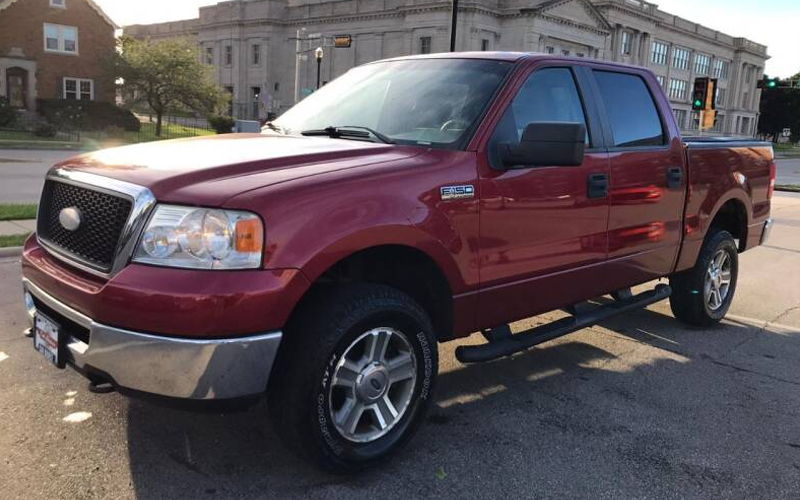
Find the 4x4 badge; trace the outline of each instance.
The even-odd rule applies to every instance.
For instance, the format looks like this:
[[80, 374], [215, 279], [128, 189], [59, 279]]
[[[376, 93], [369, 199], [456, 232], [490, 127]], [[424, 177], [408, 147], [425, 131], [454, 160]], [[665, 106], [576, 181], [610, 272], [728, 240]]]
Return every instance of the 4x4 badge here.
[[474, 186], [470, 185], [463, 185], [459, 186], [449, 186], [441, 187], [440, 191], [442, 200], [448, 200], [472, 198], [474, 197]]

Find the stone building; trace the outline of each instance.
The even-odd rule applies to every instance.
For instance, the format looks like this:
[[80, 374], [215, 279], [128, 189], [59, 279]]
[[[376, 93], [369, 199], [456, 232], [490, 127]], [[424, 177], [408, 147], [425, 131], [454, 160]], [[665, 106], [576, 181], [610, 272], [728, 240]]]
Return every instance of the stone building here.
[[[316, 36], [351, 35], [354, 39], [351, 48], [326, 48], [320, 69], [322, 82], [330, 81], [354, 66], [379, 59], [417, 53], [440, 52], [449, 50], [451, 2], [436, 0], [237, 0], [201, 8], [197, 19], [150, 25], [127, 26], [125, 34], [150, 39], [185, 37], [198, 42], [203, 60], [214, 66], [218, 82], [234, 94], [234, 113], [240, 117], [263, 116], [268, 109], [279, 113], [292, 105], [295, 93], [295, 53], [299, 33], [301, 50], [308, 51], [299, 60], [299, 96], [309, 94], [316, 85], [317, 64], [312, 51], [323, 39], [307, 40]], [[542, 52], [625, 62], [652, 68], [668, 95], [681, 128], [688, 131], [698, 127], [689, 101], [694, 77], [709, 76], [719, 79], [717, 132], [736, 135], [754, 134], [760, 92], [755, 88], [768, 56], [766, 47], [746, 39], [734, 37], [662, 11], [654, 4], [641, 0], [461, 0], [457, 36], [457, 50], [506, 50]]]

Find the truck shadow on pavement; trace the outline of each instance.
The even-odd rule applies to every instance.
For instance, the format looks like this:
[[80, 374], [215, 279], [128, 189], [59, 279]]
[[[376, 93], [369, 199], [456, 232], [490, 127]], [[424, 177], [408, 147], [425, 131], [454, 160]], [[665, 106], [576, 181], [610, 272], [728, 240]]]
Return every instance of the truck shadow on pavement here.
[[[287, 451], [269, 425], [264, 403], [242, 413], [200, 414], [164, 408], [136, 400], [129, 401], [127, 431], [133, 491], [138, 499], [221, 498], [408, 498], [673, 497], [789, 497], [800, 484], [800, 436], [796, 424], [800, 411], [800, 377], [794, 372], [800, 361], [800, 336], [783, 335], [744, 325], [729, 324], [708, 330], [687, 329], [670, 317], [646, 309], [518, 355], [482, 365], [464, 365], [440, 373], [434, 406], [427, 422], [407, 449], [379, 468], [352, 476], [333, 476], [318, 471]], [[452, 358], [453, 344], [440, 347], [442, 358]]]

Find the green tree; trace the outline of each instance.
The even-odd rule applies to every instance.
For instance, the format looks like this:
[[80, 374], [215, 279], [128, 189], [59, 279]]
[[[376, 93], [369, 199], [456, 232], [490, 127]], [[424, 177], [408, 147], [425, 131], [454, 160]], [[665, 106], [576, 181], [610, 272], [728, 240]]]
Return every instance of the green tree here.
[[[768, 137], [773, 141], [777, 141], [784, 128], [790, 128], [792, 132], [792, 141], [800, 141], [800, 87], [789, 88], [780, 87], [762, 90], [760, 105], [760, 114], [758, 132]], [[787, 80], [797, 82], [800, 78], [800, 72]]]
[[206, 114], [213, 114], [224, 108], [229, 97], [213, 80], [211, 67], [201, 63], [197, 46], [185, 40], [143, 41], [128, 37], [123, 37], [118, 40], [118, 50], [113, 61], [114, 71], [128, 104], [146, 104], [156, 116], [156, 135], [161, 137], [163, 116], [170, 110], [184, 109]]

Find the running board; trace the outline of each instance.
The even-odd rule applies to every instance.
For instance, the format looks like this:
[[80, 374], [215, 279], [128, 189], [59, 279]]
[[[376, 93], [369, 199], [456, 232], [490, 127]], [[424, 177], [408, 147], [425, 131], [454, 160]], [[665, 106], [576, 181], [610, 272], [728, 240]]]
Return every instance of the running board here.
[[482, 332], [489, 342], [483, 344], [457, 347], [455, 351], [456, 358], [463, 363], [469, 363], [489, 361], [516, 353], [540, 344], [594, 325], [606, 319], [632, 310], [639, 309], [668, 298], [672, 290], [668, 285], [660, 284], [652, 290], [633, 296], [626, 294], [619, 294], [619, 299], [606, 305], [598, 306], [589, 311], [579, 309], [574, 315], [512, 335], [507, 325]]

